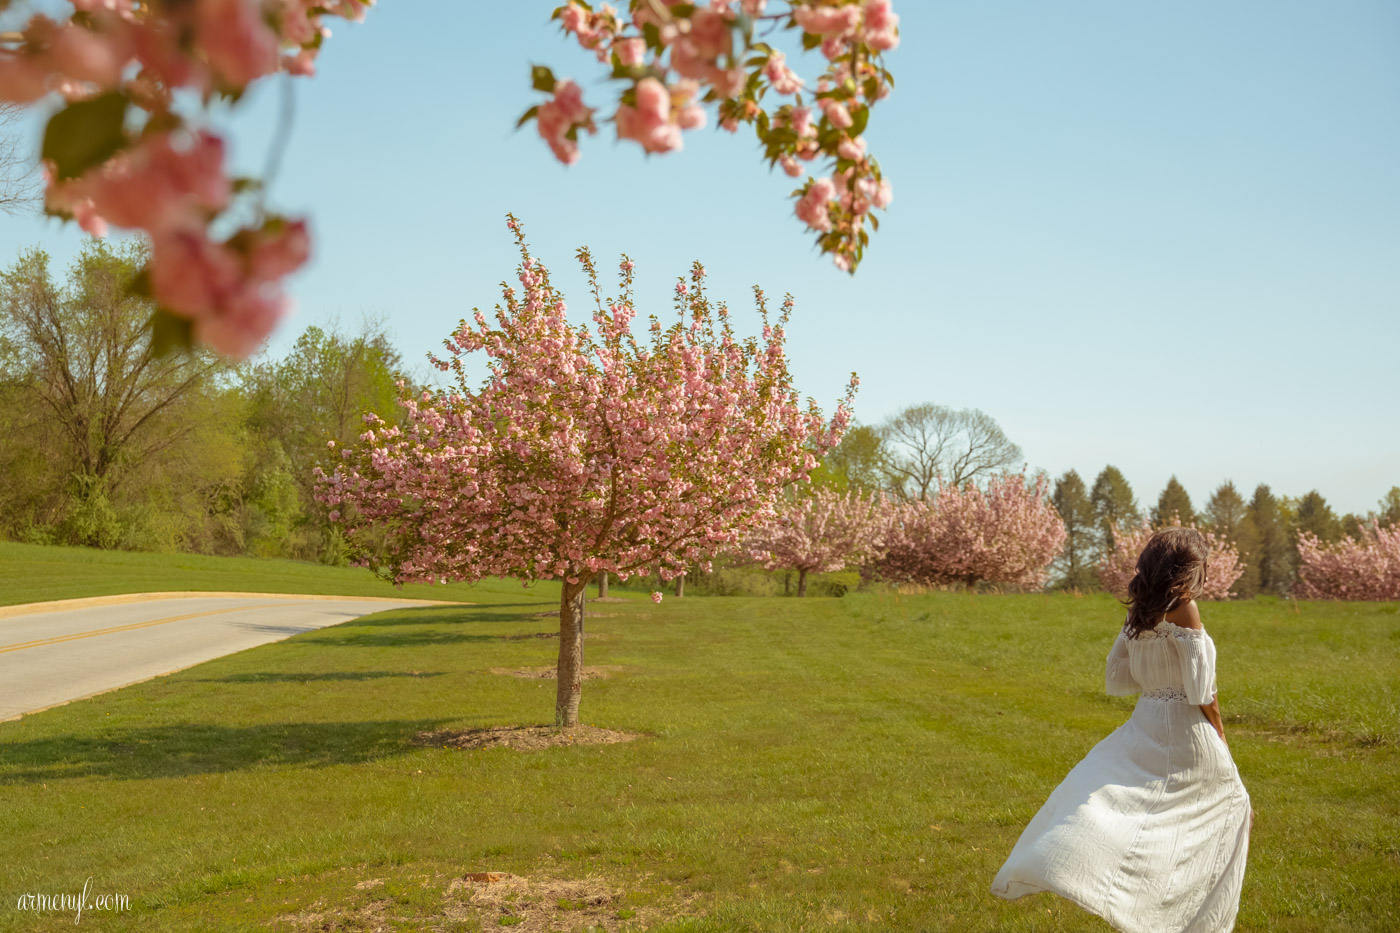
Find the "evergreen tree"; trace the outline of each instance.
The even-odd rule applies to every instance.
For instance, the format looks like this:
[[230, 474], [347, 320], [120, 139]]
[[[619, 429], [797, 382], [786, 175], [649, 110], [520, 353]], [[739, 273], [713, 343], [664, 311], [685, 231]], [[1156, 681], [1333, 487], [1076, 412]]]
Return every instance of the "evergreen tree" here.
[[1192, 524], [1197, 520], [1189, 494], [1173, 474], [1159, 497], [1158, 502], [1152, 513], [1152, 521], [1155, 526]]
[[1296, 538], [1296, 533], [1305, 531], [1315, 535], [1325, 543], [1334, 543], [1342, 538], [1342, 526], [1341, 522], [1323, 496], [1316, 490], [1312, 490], [1299, 500], [1291, 537]]
[[1369, 519], [1350, 512], [1341, 517], [1340, 522], [1343, 536], [1359, 540], [1364, 535], [1364, 531], [1369, 525]]
[[1400, 523], [1400, 486], [1393, 486], [1383, 498], [1378, 503], [1379, 511], [1376, 517], [1382, 528], [1387, 528]]
[[1141, 515], [1130, 485], [1119, 469], [1109, 464], [1097, 476], [1090, 495], [1099, 537], [1100, 548], [1110, 551], [1114, 545], [1113, 528], [1126, 526], [1140, 521]]
[[1248, 507], [1232, 481], [1228, 480], [1216, 489], [1209, 500], [1202, 517], [1209, 530], [1223, 537], [1240, 553], [1245, 570], [1232, 590], [1238, 597], [1249, 598], [1259, 591], [1259, 572], [1257, 562], [1251, 558], [1259, 545], [1258, 535], [1248, 517]]
[[1053, 504], [1065, 526], [1067, 537], [1059, 562], [1062, 575], [1059, 584], [1062, 588], [1083, 590], [1090, 588], [1094, 581], [1092, 569], [1094, 564], [1093, 549], [1097, 532], [1094, 507], [1085, 484], [1076, 470], [1070, 470], [1056, 481], [1052, 499]]
[[1260, 592], [1286, 595], [1291, 586], [1294, 551], [1280, 503], [1267, 485], [1261, 483], [1257, 487], [1247, 508], [1246, 521], [1257, 541], [1256, 549], [1246, 556], [1246, 565], [1254, 567]]

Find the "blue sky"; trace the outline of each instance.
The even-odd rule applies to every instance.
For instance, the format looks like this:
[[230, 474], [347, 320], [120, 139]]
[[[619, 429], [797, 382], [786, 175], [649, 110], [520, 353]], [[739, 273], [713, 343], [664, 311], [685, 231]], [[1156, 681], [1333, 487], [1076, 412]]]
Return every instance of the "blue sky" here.
[[[604, 261], [625, 250], [639, 263], [641, 310], [667, 311], [671, 284], [697, 258], [709, 268], [713, 293], [746, 312], [752, 284], [797, 297], [790, 344], [799, 388], [830, 407], [853, 369], [863, 377], [856, 417], [870, 423], [913, 401], [981, 408], [996, 417], [1033, 467], [1092, 475], [1116, 463], [1149, 503], [1174, 472], [1199, 504], [1227, 477], [1247, 492], [1261, 480], [1283, 495], [1319, 488], [1339, 510], [1366, 511], [1400, 476], [1400, 47], [1400, 5], [1389, 0], [1185, 2], [898, 2], [904, 42], [888, 59], [899, 88], [875, 110], [868, 140], [895, 187], [895, 200], [855, 278], [819, 258], [785, 199], [792, 182], [760, 163], [752, 135], [690, 132], [682, 153], [648, 159], [603, 128], [574, 167], [559, 166], [532, 130], [512, 132], [515, 116], [536, 101], [526, 75], [532, 61], [583, 80], [593, 102], [606, 99], [592, 57], [570, 47], [547, 21], [551, 2], [464, 3], [459, 0], [382, 0], [363, 25], [335, 24], [314, 80], [297, 84], [296, 124], [272, 200], [313, 219], [318, 255], [292, 283], [300, 310], [271, 344], [275, 354], [306, 324], [383, 313], [407, 358], [419, 361], [473, 306], [491, 307], [516, 261], [502, 218], [513, 210], [581, 316], [587, 311], [572, 251], [585, 243]], [[276, 113], [276, 88], [261, 89], [233, 118], [235, 160], [247, 171], [262, 166]], [[0, 257], [37, 243], [66, 260], [81, 235], [39, 218], [0, 218]]]

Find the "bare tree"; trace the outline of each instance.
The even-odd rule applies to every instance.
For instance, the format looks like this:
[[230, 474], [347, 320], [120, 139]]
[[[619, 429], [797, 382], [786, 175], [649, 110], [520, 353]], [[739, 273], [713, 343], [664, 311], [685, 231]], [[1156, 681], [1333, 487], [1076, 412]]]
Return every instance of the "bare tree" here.
[[132, 465], [142, 463], [177, 442], [192, 426], [171, 432], [165, 416], [213, 380], [225, 365], [208, 353], [157, 355], [152, 348], [148, 323], [153, 308], [149, 300], [131, 295], [130, 283], [144, 262], [144, 247], [134, 243], [117, 252], [100, 241], [91, 241], [73, 267], [67, 288], [57, 286], [50, 277], [47, 254], [33, 249], [0, 276], [0, 339], [7, 348], [5, 382], [22, 398], [28, 415], [63, 436], [72, 473], [115, 489]]
[[1007, 438], [993, 418], [978, 409], [955, 410], [929, 402], [908, 407], [885, 421], [879, 430], [887, 451], [884, 461], [884, 469], [892, 490], [906, 498], [928, 499], [941, 480], [958, 486], [984, 478], [1013, 465], [1022, 457], [1021, 449]]
[[26, 114], [25, 107], [9, 102], [0, 102], [0, 212], [13, 215], [35, 211], [41, 200], [41, 187], [29, 135], [25, 133], [20, 125]]

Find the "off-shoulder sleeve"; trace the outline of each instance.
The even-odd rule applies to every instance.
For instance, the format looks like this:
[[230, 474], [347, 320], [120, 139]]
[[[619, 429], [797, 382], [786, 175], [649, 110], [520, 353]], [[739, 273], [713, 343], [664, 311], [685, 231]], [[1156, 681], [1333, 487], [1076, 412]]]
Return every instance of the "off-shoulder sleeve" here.
[[1130, 658], [1125, 634], [1120, 632], [1113, 645], [1107, 658], [1106, 673], [1106, 691], [1109, 695], [1116, 696], [1130, 695], [1139, 691], [1140, 687], [1132, 676], [1130, 668]]
[[1215, 666], [1216, 662], [1216, 649], [1210, 636], [1202, 629], [1197, 629], [1179, 640], [1183, 686], [1189, 703], [1200, 705], [1209, 704], [1216, 694]]

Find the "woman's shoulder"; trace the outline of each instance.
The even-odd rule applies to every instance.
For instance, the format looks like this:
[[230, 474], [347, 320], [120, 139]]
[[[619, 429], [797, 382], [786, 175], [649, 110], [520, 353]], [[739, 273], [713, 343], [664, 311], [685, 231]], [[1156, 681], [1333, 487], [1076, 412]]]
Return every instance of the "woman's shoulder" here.
[[1166, 621], [1180, 628], [1196, 630], [1204, 630], [1196, 600], [1186, 600], [1167, 612], [1164, 617]]
[[1198, 606], [1194, 600], [1188, 600], [1166, 613], [1162, 621], [1157, 627], [1158, 632], [1164, 635], [1193, 640], [1208, 640], [1209, 636], [1202, 623]]

